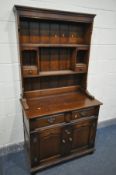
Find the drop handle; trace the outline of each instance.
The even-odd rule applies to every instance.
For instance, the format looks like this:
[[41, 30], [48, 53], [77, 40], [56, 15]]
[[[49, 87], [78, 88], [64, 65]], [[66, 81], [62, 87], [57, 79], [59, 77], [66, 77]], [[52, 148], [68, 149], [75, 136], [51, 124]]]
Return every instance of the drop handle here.
[[48, 121], [51, 125], [55, 120], [55, 117], [50, 117], [49, 119], [48, 117]]
[[75, 118], [78, 118], [78, 116], [79, 115], [75, 114]]
[[65, 130], [66, 134], [69, 134], [67, 135], [72, 134], [69, 132], [71, 131]]
[[70, 136], [69, 141], [72, 142], [72, 138]]
[[61, 35], [64, 37], [64, 34]]
[[62, 138], [62, 143], [66, 143], [67, 142], [63, 139]]

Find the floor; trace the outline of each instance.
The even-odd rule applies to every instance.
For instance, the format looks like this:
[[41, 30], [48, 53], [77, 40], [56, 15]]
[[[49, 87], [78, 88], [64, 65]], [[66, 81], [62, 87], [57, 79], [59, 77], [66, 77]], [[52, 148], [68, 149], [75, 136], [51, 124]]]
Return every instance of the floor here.
[[[96, 150], [94, 154], [90, 155], [88, 155], [79, 159], [76, 159], [60, 165], [55, 166], [46, 170], [45, 170], [35, 174], [38, 175], [116, 175], [116, 125], [114, 125], [109, 127], [103, 128], [98, 130], [97, 134], [96, 143]], [[17, 153], [8, 155], [3, 157], [0, 157], [0, 175], [29, 175], [29, 170], [27, 164], [25, 153], [26, 152], [22, 151]]]

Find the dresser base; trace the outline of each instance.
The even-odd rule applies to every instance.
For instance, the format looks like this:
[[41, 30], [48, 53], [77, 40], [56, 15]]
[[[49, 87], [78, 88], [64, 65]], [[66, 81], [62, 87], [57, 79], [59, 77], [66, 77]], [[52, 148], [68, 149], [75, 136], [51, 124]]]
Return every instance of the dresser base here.
[[37, 167], [31, 169], [31, 175], [33, 175], [38, 171], [40, 171], [47, 168], [51, 166], [58, 165], [56, 164], [62, 163], [75, 158], [83, 156], [88, 154], [92, 154], [95, 150], [95, 148], [89, 148], [91, 149], [87, 149], [77, 153], [74, 153], [68, 156], [60, 158], [57, 160], [52, 161], [47, 163], [43, 165], [41, 165]]

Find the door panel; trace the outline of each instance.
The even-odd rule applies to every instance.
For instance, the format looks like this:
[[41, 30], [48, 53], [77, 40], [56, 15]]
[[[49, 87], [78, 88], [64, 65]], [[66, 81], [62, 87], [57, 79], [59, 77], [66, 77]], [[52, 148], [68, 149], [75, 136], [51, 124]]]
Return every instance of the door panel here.
[[41, 162], [42, 161], [49, 158], [56, 156], [59, 156], [60, 155], [61, 139], [61, 128], [59, 127], [55, 128], [45, 129], [39, 131], [32, 134], [31, 135], [31, 161], [32, 167], [39, 165]]
[[89, 137], [89, 131], [90, 133], [89, 129], [90, 130], [89, 126], [83, 126], [85, 127], [81, 126], [79, 127], [75, 127], [73, 131], [73, 141], [72, 148], [74, 149], [88, 145]]
[[60, 141], [61, 137], [61, 128], [55, 128], [53, 129], [47, 129], [39, 133], [39, 155], [40, 161], [44, 159], [51, 158], [49, 157], [55, 156], [60, 154], [60, 147], [61, 139]]
[[92, 120], [89, 120], [85, 122], [81, 122], [73, 125], [72, 143], [72, 150], [77, 149], [84, 148], [85, 146], [85, 148], [93, 146], [94, 144], [96, 129], [96, 119]]

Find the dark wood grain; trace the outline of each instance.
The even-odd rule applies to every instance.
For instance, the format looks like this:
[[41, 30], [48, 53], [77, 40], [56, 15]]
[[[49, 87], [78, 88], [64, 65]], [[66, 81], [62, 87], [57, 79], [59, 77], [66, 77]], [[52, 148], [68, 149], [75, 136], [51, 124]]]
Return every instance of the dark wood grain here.
[[[38, 99], [39, 98], [33, 99], [27, 99], [27, 103], [29, 107], [29, 109], [26, 113], [29, 119], [30, 118], [37, 117], [39, 116], [52, 114], [61, 112], [68, 111], [76, 109], [80, 109], [92, 106], [97, 106], [102, 104], [100, 102], [96, 100], [92, 100], [83, 94], [74, 92], [70, 92], [72, 93], [66, 93], [59, 95], [55, 95], [47, 96], [42, 98], [42, 97]], [[47, 105], [47, 109], [46, 107]]]
[[87, 90], [87, 82], [89, 59], [91, 39], [92, 30], [93, 26], [94, 14], [89, 14], [70, 12], [54, 10], [34, 8], [16, 5], [14, 9], [17, 19], [17, 26], [20, 54], [21, 80], [22, 89], [21, 100], [23, 115], [24, 134], [25, 138], [25, 144], [29, 159], [31, 171], [32, 174], [39, 170], [52, 166], [70, 159], [91, 153], [94, 151], [96, 131], [99, 111], [100, 106], [102, 103], [95, 99]]

